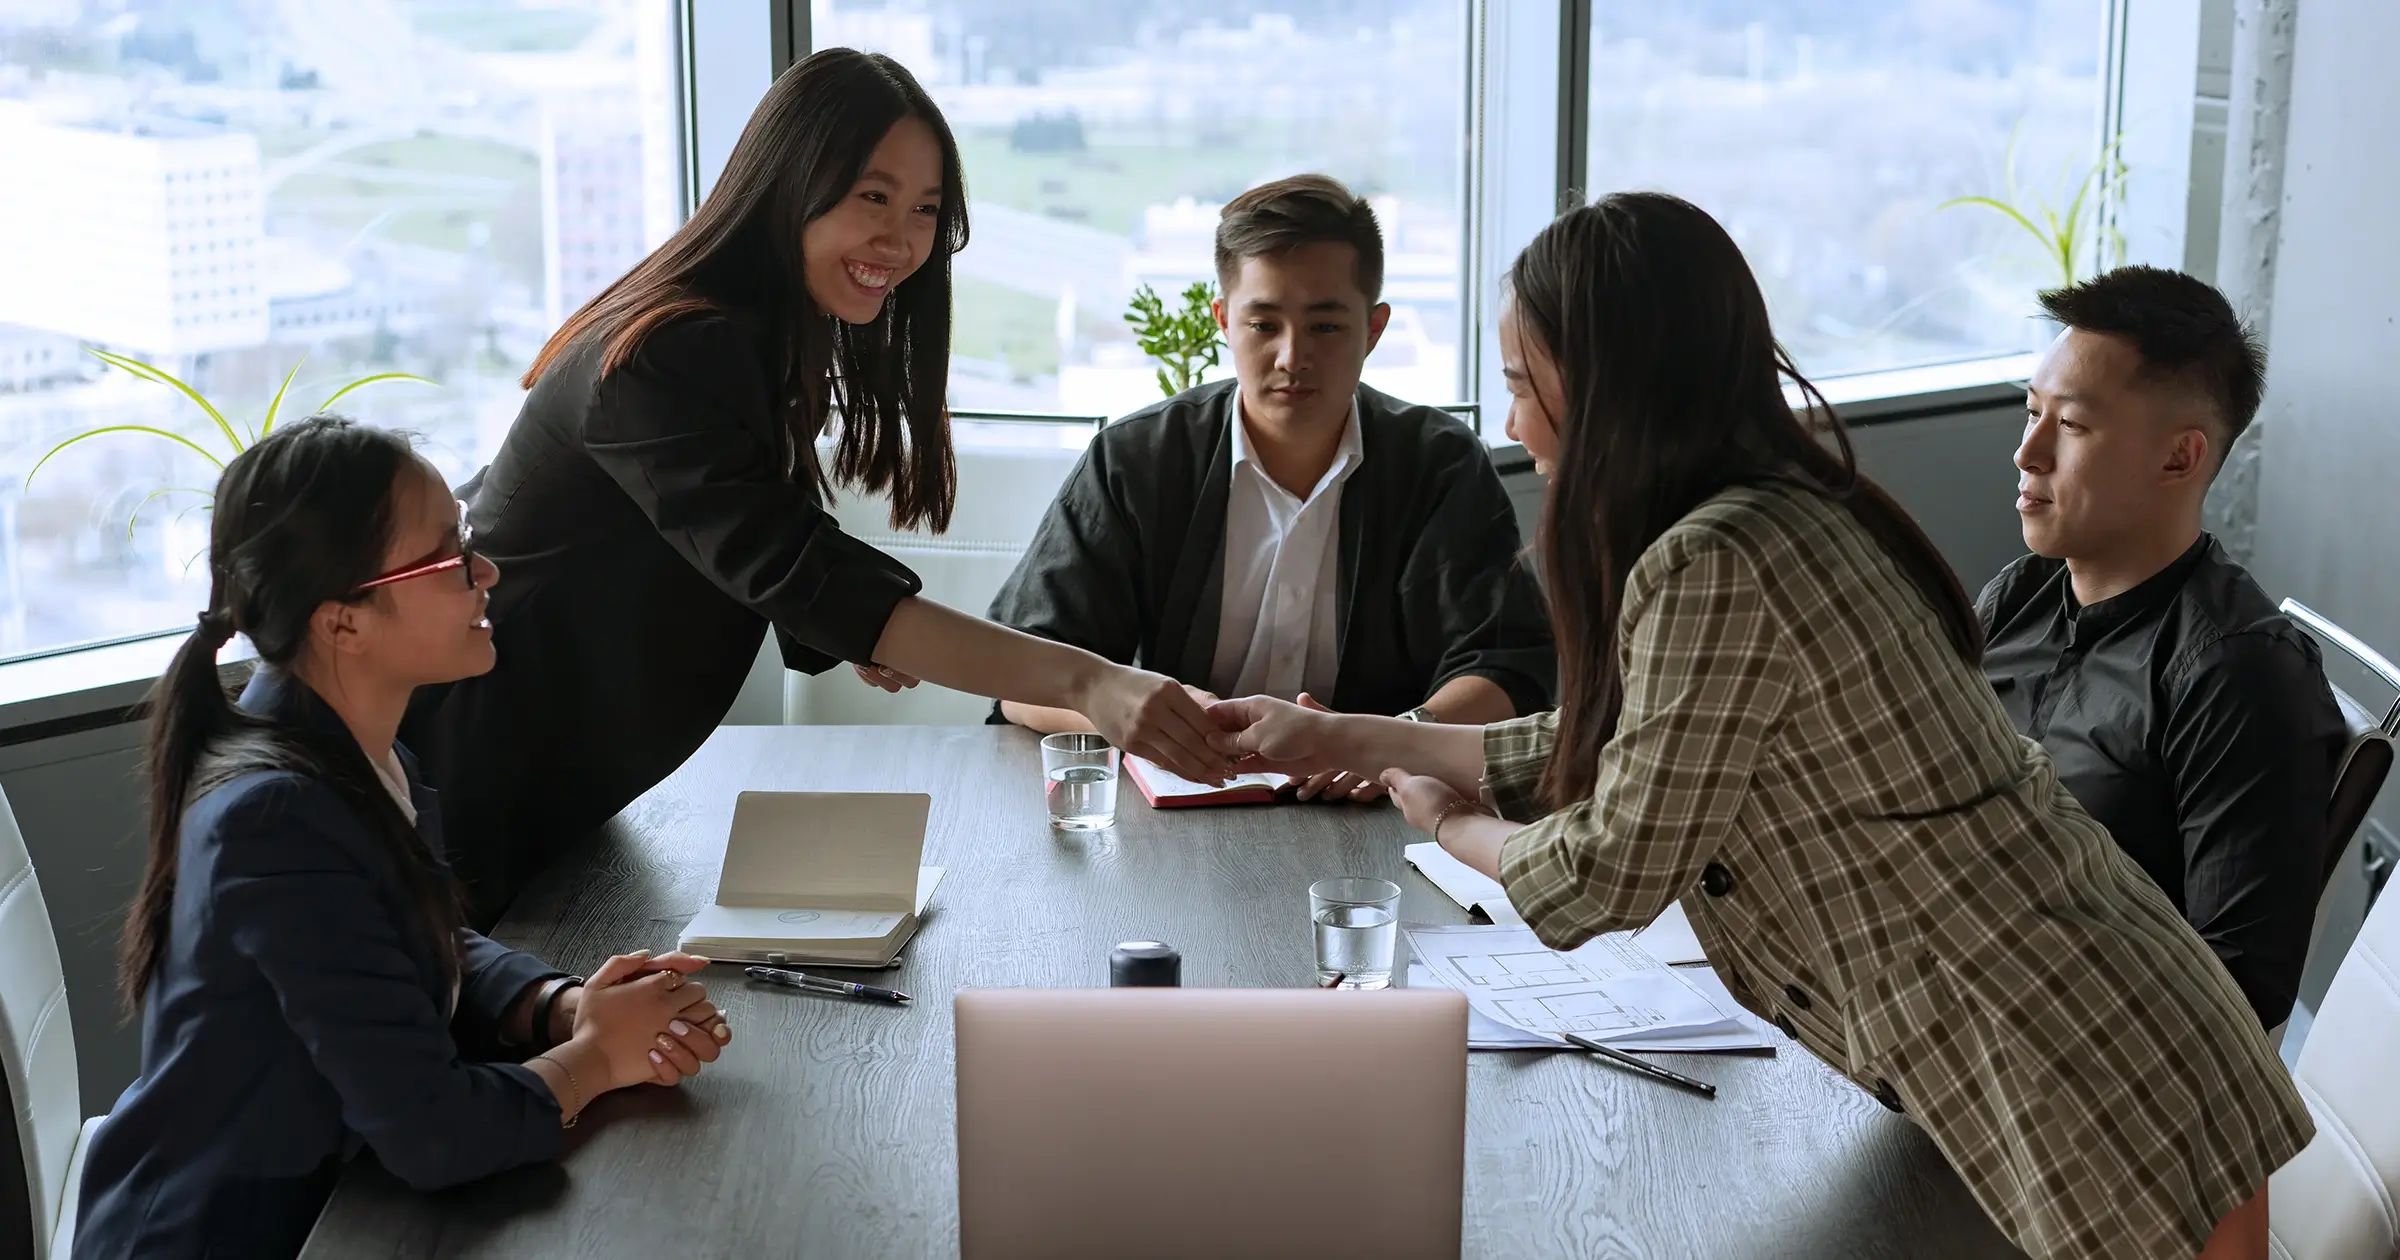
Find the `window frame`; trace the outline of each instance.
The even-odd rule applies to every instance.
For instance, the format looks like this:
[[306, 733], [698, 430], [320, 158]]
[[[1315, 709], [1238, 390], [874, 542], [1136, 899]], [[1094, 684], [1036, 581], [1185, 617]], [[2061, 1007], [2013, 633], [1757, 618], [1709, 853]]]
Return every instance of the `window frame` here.
[[[1591, 0], [1459, 0], [1467, 9], [1465, 132], [1462, 147], [1462, 329], [1458, 399], [1441, 406], [1471, 416], [1503, 468], [1526, 462], [1499, 432], [1507, 395], [1499, 377], [1494, 304], [1501, 272], [1525, 239], [1578, 198], [1586, 179]], [[2216, 260], [2185, 255], [2214, 243], [2224, 161], [2205, 154], [2207, 126], [2222, 128], [2222, 85], [2212, 81], [2209, 51], [2232, 25], [2231, 7], [2220, 0], [2108, 0], [2104, 32], [2104, 107], [2095, 129], [2095, 148], [2112, 127], [2123, 127], [2128, 157], [2176, 178], [2130, 182], [2122, 221], [2130, 260], [2156, 262], [2212, 279]], [[704, 196], [756, 102], [779, 72], [812, 46], [810, 0], [674, 0], [684, 215]], [[125, 706], [130, 690], [155, 678], [186, 628], [0, 658], [0, 744], [16, 729]], [[2029, 371], [2026, 355], [2012, 356], [1827, 378], [1818, 381], [1853, 425], [1899, 422], [2005, 400]], [[2161, 104], [2128, 112], [2127, 100]]]
[[[1499, 373], [1497, 294], [1508, 263], [1526, 240], [1559, 213], [1585, 201], [1588, 177], [1590, 39], [1594, 0], [1462, 0], [1467, 28], [1462, 168], [1460, 376], [1454, 402], [1438, 405], [1470, 415], [1488, 445], [1508, 447], [1494, 418], [1505, 415], [1507, 392]], [[2094, 121], [2094, 149], [2121, 128], [2129, 163], [2168, 174], [2166, 180], [2128, 180], [2122, 214], [2110, 220], [2128, 239], [2128, 261], [2180, 267], [2209, 279], [2215, 259], [2186, 259], [2187, 242], [2213, 241], [2222, 164], [2202, 161], [2196, 127], [2205, 121], [2206, 95], [2191, 87], [2197, 75], [2205, 89], [2204, 26], [2230, 24], [2230, 9], [2204, 0], [2106, 0], [2098, 38], [2103, 48], [2102, 107]], [[1811, 379], [1877, 417], [1910, 412], [1908, 385], [1929, 370], [1947, 380], [1980, 377], [1983, 385], [2014, 387], [2026, 374], [2021, 353]], [[775, 75], [812, 48], [811, 0], [766, 0]], [[2161, 103], [2129, 115], [2127, 99]]]

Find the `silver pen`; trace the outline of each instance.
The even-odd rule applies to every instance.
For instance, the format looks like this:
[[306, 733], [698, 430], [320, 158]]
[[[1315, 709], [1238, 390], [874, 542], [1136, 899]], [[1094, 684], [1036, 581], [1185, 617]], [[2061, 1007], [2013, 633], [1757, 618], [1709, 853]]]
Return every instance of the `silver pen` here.
[[745, 967], [745, 974], [755, 980], [784, 987], [808, 990], [897, 1005], [913, 1003], [911, 995], [894, 990], [807, 974], [794, 970], [760, 966]]

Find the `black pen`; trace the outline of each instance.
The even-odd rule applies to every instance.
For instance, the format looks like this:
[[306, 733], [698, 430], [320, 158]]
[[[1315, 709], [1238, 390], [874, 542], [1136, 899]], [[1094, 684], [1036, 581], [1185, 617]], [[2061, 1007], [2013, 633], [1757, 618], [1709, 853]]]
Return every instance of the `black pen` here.
[[745, 974], [753, 979], [780, 986], [828, 993], [897, 1005], [913, 1003], [911, 995], [894, 990], [807, 974], [798, 971], [759, 966], [745, 967]]
[[1615, 1064], [1712, 1099], [1716, 1093], [1715, 1085], [1679, 1073], [1571, 1032], [1561, 1033], [1566, 1040], [1579, 1047], [1599, 1055]]

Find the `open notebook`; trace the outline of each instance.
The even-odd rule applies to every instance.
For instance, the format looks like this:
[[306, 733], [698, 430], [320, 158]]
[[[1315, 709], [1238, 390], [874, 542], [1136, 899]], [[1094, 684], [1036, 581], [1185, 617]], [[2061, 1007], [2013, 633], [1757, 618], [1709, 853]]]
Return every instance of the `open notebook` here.
[[739, 795], [714, 901], [700, 909], [683, 929], [678, 947], [716, 960], [821, 966], [886, 967], [916, 929], [943, 868], [919, 866], [931, 798], [921, 793], [753, 792]]
[[1281, 790], [1292, 781], [1289, 776], [1273, 773], [1250, 773], [1231, 776], [1222, 787], [1213, 787], [1187, 779], [1149, 760], [1129, 754], [1122, 759], [1125, 772], [1152, 808], [1275, 803]]

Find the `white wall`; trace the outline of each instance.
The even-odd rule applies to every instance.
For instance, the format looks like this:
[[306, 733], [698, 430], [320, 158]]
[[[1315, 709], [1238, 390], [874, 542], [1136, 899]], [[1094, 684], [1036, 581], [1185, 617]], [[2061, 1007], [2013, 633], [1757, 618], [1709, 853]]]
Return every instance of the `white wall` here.
[[[2400, 650], [2400, 567], [2394, 566], [2392, 541], [2400, 535], [2400, 506], [2393, 498], [2400, 469], [2400, 249], [2392, 241], [2400, 220], [2400, 81], [2390, 73], [2390, 51], [2400, 47], [2400, 5], [2381, 0], [2338, 0], [2300, 5], [2295, 30], [2288, 136], [2272, 312], [2253, 571], [2270, 594], [2300, 598], [2387, 653]], [[2317, 998], [2350, 938], [2365, 900], [2355, 860], [2337, 874], [2325, 927], [2303, 985], [2303, 1002]], [[2393, 793], [2386, 791], [2380, 822], [2390, 829]], [[2387, 697], [2361, 693], [2371, 705]]]
[[2258, 563], [2269, 589], [2296, 595], [2389, 652], [2400, 647], [2400, 581], [2388, 543], [2400, 525], [2393, 478], [2400, 465], [2400, 250], [2400, 143], [2400, 80], [2391, 75], [2390, 52], [2400, 46], [2400, 6], [2384, 2], [2305, 5], [2297, 24], [2280, 246], [2275, 283], [2266, 415], [2274, 440], [2261, 474]]

